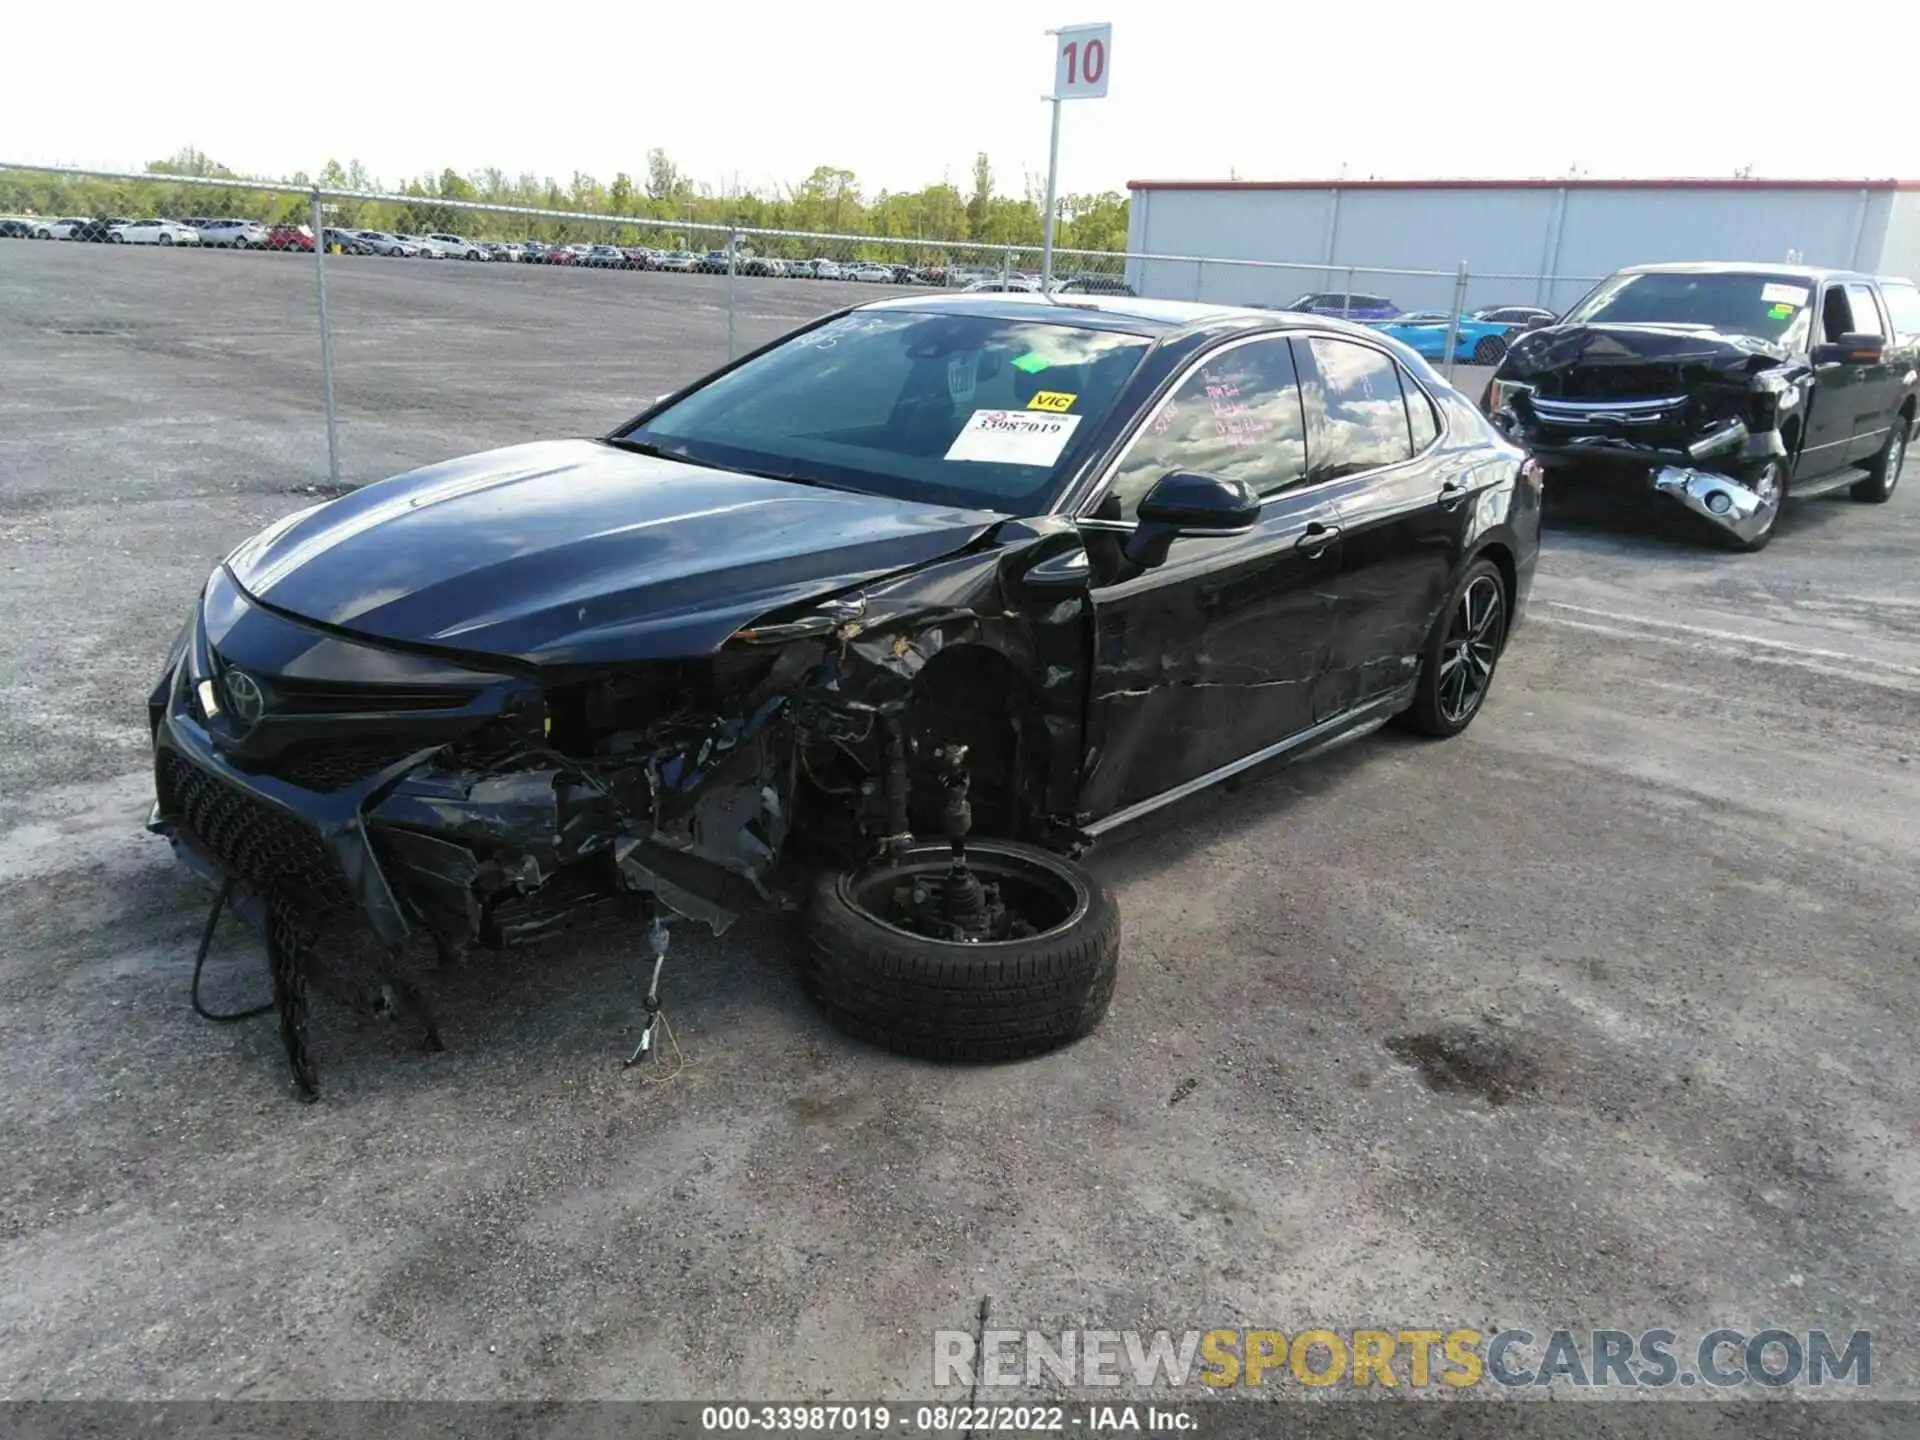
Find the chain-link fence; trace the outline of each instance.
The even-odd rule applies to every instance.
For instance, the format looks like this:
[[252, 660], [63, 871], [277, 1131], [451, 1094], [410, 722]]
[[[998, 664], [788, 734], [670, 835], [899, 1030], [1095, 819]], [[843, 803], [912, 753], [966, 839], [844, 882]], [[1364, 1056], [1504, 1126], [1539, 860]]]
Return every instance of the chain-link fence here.
[[[1040, 248], [921, 237], [883, 237], [718, 225], [668, 213], [618, 215], [491, 204], [462, 199], [178, 175], [0, 166], [0, 238], [175, 252], [116, 267], [90, 292], [185, 357], [239, 352], [252, 377], [277, 384], [291, 412], [320, 418], [330, 483], [362, 480], [457, 453], [542, 433], [598, 433], [641, 404], [824, 313], [872, 299], [929, 291], [1041, 291]], [[1475, 274], [1466, 262], [1428, 269], [1374, 269], [1303, 262], [1055, 249], [1051, 292], [1062, 295], [1116, 295], [1312, 311], [1381, 325], [1446, 370], [1497, 363], [1510, 338], [1548, 313], [1507, 301], [1551, 281], [1585, 288], [1590, 278]], [[78, 270], [50, 249], [34, 263], [52, 274]], [[244, 262], [211, 259], [212, 250], [260, 253]]]

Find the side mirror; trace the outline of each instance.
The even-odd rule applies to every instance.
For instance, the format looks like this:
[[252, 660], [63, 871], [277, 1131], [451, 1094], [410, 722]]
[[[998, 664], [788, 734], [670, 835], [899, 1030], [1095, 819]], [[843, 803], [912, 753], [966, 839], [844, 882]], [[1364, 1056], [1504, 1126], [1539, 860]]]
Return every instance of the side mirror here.
[[1175, 471], [1156, 482], [1139, 503], [1136, 528], [1123, 549], [1127, 560], [1144, 571], [1166, 561], [1173, 539], [1183, 536], [1226, 536], [1244, 533], [1258, 521], [1262, 504], [1258, 493], [1244, 481], [1193, 472]]
[[1860, 333], [1846, 333], [1836, 342], [1825, 343], [1815, 347], [1812, 358], [1816, 364], [1842, 363], [1876, 363], [1883, 357], [1885, 342], [1883, 336]]

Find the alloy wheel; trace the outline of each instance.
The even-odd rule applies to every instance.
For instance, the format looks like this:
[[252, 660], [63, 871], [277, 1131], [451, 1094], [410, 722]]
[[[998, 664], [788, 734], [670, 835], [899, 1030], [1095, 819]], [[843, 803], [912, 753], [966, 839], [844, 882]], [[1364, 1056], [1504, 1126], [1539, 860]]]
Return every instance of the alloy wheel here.
[[1472, 715], [1488, 691], [1504, 634], [1504, 596], [1497, 578], [1484, 574], [1475, 577], [1458, 599], [1441, 652], [1437, 697], [1442, 715], [1450, 724], [1459, 724]]

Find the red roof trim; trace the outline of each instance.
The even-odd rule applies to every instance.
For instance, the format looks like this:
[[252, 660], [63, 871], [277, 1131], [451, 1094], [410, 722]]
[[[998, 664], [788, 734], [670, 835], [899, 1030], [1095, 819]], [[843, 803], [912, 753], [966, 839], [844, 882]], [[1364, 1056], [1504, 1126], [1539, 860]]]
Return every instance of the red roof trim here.
[[1602, 190], [1645, 189], [1857, 191], [1920, 191], [1920, 180], [1860, 179], [1665, 178], [1661, 179], [1536, 179], [1322, 180], [1245, 181], [1241, 180], [1129, 180], [1129, 191], [1268, 191], [1345, 189], [1350, 190], [1528, 190], [1547, 189]]

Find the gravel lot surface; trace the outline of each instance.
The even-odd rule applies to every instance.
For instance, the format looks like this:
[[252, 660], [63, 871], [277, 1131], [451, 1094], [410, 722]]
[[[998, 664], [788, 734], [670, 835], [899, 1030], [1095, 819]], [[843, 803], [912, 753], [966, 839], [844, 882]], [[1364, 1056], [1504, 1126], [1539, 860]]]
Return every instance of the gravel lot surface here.
[[[1798, 507], [1762, 556], [1726, 556], [1605, 503], [1558, 504], [1530, 613], [1471, 732], [1438, 746], [1384, 735], [1185, 805], [1096, 853], [1126, 917], [1122, 982], [1105, 1028], [1072, 1051], [1012, 1067], [944, 1068], [874, 1053], [830, 1030], [796, 987], [789, 920], [750, 918], [721, 946], [679, 926], [665, 990], [686, 1067], [668, 1084], [619, 1069], [637, 1019], [640, 946], [618, 934], [477, 963], [430, 986], [452, 1048], [428, 1057], [391, 1028], [321, 1008], [322, 1102], [303, 1109], [286, 1098], [272, 1025], [209, 1026], [186, 1008], [191, 953], [209, 896], [141, 827], [150, 798], [142, 702], [209, 567], [325, 478], [310, 258], [0, 243], [0, 1215], [0, 1397], [899, 1397], [929, 1394], [933, 1330], [1003, 1327], [1609, 1326], [1873, 1329], [1877, 1393], [1918, 1394], [1920, 1004], [1920, 476], [1883, 508], [1827, 498]], [[351, 481], [517, 439], [595, 432], [723, 357], [724, 279], [358, 259], [332, 267], [344, 467]], [[811, 281], [741, 281], [747, 343], [863, 292]], [[264, 993], [256, 948], [236, 926], [217, 945], [211, 999], [232, 1007]]]

